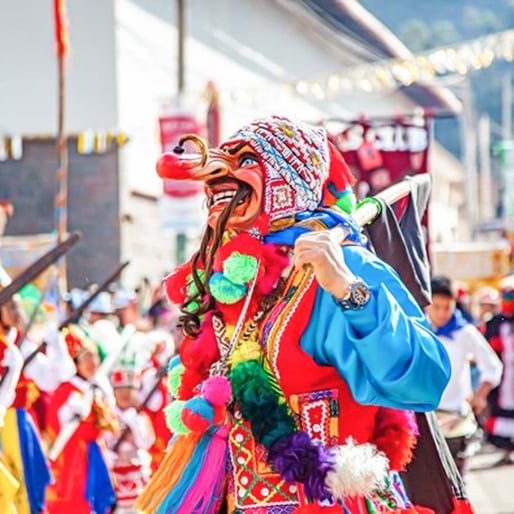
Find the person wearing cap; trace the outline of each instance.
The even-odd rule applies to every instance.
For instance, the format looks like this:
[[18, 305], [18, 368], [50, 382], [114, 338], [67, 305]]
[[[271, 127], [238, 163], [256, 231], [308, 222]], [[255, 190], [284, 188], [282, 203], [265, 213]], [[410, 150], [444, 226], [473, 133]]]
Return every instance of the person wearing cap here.
[[107, 514], [111, 509], [115, 500], [114, 488], [105, 458], [106, 451], [104, 439], [105, 432], [116, 430], [116, 419], [113, 411], [114, 400], [108, 377], [98, 376], [100, 360], [96, 344], [77, 326], [71, 325], [63, 330], [68, 350], [75, 363], [76, 373], [70, 380], [60, 385], [53, 396], [48, 409], [48, 434], [53, 448], [62, 430], [77, 417], [80, 421], [77, 429], [52, 463], [54, 482], [48, 491], [47, 506], [48, 514]]
[[118, 289], [114, 294], [113, 299], [113, 303], [116, 315], [122, 328], [127, 325], [132, 324], [136, 326], [140, 326], [141, 322], [139, 313], [138, 298], [137, 294], [134, 291], [125, 289]]
[[92, 340], [97, 344], [101, 361], [121, 344], [120, 337], [114, 315], [115, 311], [110, 293], [103, 291], [94, 299], [80, 324], [81, 327]]
[[[502, 371], [502, 364], [475, 326], [466, 320], [456, 305], [457, 300], [454, 287], [449, 277], [433, 277], [431, 282], [432, 302], [426, 309], [430, 322], [435, 333], [440, 339], [447, 351], [450, 358], [452, 370], [450, 380], [444, 391], [438, 407], [438, 419], [442, 430], [461, 475], [465, 468], [465, 453], [469, 437], [475, 432], [477, 427], [474, 415], [481, 415], [487, 407], [487, 396], [491, 390], [499, 384]], [[480, 376], [478, 388], [473, 392], [471, 382], [470, 359], [476, 363]]]
[[138, 410], [138, 396], [141, 386], [141, 373], [136, 367], [135, 358], [130, 362], [126, 362], [114, 369], [111, 375], [111, 381], [116, 401], [115, 413], [118, 421], [118, 430], [110, 435], [107, 440], [108, 447], [111, 451], [112, 471], [114, 477], [116, 494], [116, 514], [132, 514], [137, 512], [134, 508], [134, 502], [143, 489], [150, 476], [150, 457], [147, 451], [154, 442], [155, 436], [150, 419], [145, 413]]
[[489, 442], [505, 452], [499, 463], [514, 463], [513, 455], [514, 449], [514, 274], [500, 282], [500, 312], [486, 323], [485, 336], [493, 349], [502, 361], [504, 367], [501, 381], [496, 388], [491, 391], [489, 396], [490, 414], [485, 423], [486, 436]]
[[476, 291], [475, 295], [477, 306], [478, 321], [481, 325], [481, 327], [491, 319], [499, 312], [500, 302], [500, 294], [498, 289], [489, 286], [485, 286]]
[[[49, 466], [43, 450], [41, 438], [33, 411], [34, 404], [42, 392], [52, 393], [59, 385], [73, 375], [74, 367], [63, 338], [55, 326], [49, 326], [42, 339], [47, 343], [46, 353], [40, 352], [22, 370], [17, 379], [15, 386], [15, 395], [5, 413], [4, 426], [0, 433], [0, 445], [3, 449], [5, 462], [10, 472], [20, 484], [14, 501], [18, 512], [40, 512], [44, 506], [46, 490], [51, 480]], [[22, 337], [20, 309], [16, 296], [0, 307], [0, 334], [6, 344], [0, 344], [0, 375], [8, 372], [7, 381], [13, 365], [13, 347], [17, 348], [25, 360], [37, 350], [38, 344], [31, 339], [31, 334]], [[2, 274], [2, 288], [11, 281], [4, 270]]]

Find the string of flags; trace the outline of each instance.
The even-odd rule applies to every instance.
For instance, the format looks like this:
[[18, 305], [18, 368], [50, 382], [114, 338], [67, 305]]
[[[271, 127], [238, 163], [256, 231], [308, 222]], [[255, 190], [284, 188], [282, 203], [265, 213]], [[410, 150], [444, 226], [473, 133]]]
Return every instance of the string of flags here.
[[[100, 130], [86, 130], [77, 134], [69, 135], [68, 139], [76, 139], [77, 153], [83, 155], [101, 154], [107, 152], [116, 147], [121, 149], [129, 140], [128, 135], [123, 132]], [[23, 157], [23, 147], [24, 143], [37, 140], [42, 141], [54, 141], [56, 136], [48, 134], [49, 135], [21, 136], [23, 135], [0, 136], [0, 163], [9, 160], [21, 160]]]
[[78, 134], [77, 139], [77, 153], [86, 155], [104, 153], [111, 149], [115, 145], [118, 147], [123, 147], [128, 141], [128, 135], [122, 132], [116, 132], [118, 133], [102, 130], [97, 131], [87, 130]]
[[417, 82], [432, 82], [438, 77], [449, 74], [466, 75], [471, 72], [486, 69], [499, 60], [510, 62], [514, 61], [514, 29], [511, 29], [475, 39], [458, 45], [437, 48], [426, 52], [415, 55], [408, 59], [391, 59], [349, 67], [337, 73], [310, 80], [299, 80], [292, 84], [298, 94], [312, 97], [318, 100], [322, 100], [340, 94], [355, 92], [372, 92], [405, 86], [409, 86]]

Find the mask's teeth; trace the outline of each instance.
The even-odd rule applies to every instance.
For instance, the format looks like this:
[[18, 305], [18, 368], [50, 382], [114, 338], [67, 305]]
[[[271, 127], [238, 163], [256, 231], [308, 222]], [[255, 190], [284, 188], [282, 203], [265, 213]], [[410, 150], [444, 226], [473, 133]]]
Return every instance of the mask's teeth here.
[[236, 194], [236, 191], [225, 191], [218, 193], [214, 194], [211, 201], [211, 205], [215, 205], [223, 202], [231, 200]]

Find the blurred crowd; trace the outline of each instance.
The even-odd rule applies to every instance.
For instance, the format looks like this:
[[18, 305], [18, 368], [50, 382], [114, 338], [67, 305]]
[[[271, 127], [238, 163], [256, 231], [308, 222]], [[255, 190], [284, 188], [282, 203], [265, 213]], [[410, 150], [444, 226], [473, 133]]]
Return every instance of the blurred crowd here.
[[[22, 514], [47, 513], [51, 514], [132, 513], [134, 501], [163, 457], [170, 437], [163, 409], [169, 402], [165, 377], [168, 364], [176, 353], [178, 340], [174, 339], [176, 315], [167, 305], [159, 287], [153, 289], [146, 280], [137, 290], [126, 290], [114, 284], [99, 293], [83, 312], [60, 330], [59, 325], [79, 308], [95, 291], [94, 286], [87, 291], [74, 289], [62, 297], [60, 306], [49, 305], [28, 285], [0, 308], [0, 377], [4, 377], [0, 386], [0, 512]], [[9, 276], [2, 272], [2, 289], [10, 282]]]

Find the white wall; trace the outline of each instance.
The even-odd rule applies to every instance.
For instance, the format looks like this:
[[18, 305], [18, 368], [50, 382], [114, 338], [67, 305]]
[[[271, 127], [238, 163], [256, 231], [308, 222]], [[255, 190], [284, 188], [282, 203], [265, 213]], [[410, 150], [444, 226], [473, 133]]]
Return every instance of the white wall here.
[[[186, 56], [186, 88], [185, 107], [203, 116], [207, 108], [201, 94], [208, 80], [213, 80], [222, 92], [221, 103], [222, 135], [227, 136], [242, 124], [256, 117], [274, 113], [316, 121], [328, 115], [373, 114], [392, 114], [409, 110], [412, 103], [401, 95], [389, 93], [370, 96], [342, 97], [328, 101], [309, 101], [283, 85], [298, 79], [336, 71], [353, 62], [354, 57], [328, 43], [322, 44], [316, 26], [308, 27], [272, 0], [188, 0]], [[163, 104], [176, 96], [177, 49], [176, 14], [172, 2], [161, 0], [116, 0], [116, 32], [118, 52], [119, 102], [120, 124], [134, 139], [125, 152], [125, 170], [128, 183], [157, 195], [161, 184], [155, 177], [154, 164], [159, 153], [156, 125]]]
[[[2, 46], [0, 57], [0, 134], [54, 134], [57, 126], [57, 69], [54, 38], [53, 0], [0, 0], [0, 39]], [[70, 33], [70, 49], [67, 66], [66, 131], [75, 132], [89, 128], [115, 128], [117, 123], [114, 32], [113, 31], [114, 15], [113, 0], [70, 0], [67, 4]]]

